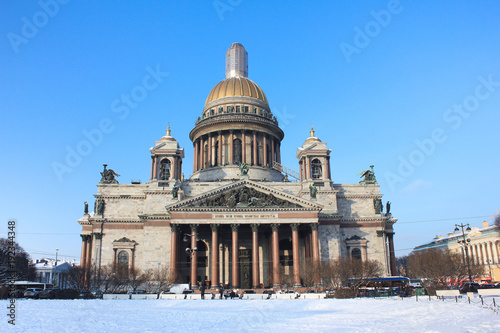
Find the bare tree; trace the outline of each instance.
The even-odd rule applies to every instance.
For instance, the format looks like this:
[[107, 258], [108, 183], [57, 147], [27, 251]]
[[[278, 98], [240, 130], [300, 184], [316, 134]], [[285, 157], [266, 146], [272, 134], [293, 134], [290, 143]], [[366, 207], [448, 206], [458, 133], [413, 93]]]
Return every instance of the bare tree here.
[[151, 272], [149, 271], [144, 272], [135, 268], [131, 268], [130, 270], [129, 268], [129, 273], [128, 284], [132, 289], [135, 292], [142, 284], [151, 279]]
[[83, 290], [87, 289], [88, 284], [86, 279], [88, 275], [85, 269], [81, 266], [70, 266], [67, 272], [68, 284], [69, 285], [71, 289], [75, 289], [79, 291], [83, 291]]
[[372, 260], [363, 261], [355, 258], [347, 257], [340, 257], [323, 263], [322, 268], [322, 277], [325, 284], [331, 289], [338, 289], [346, 285], [349, 280], [352, 289], [356, 290], [361, 286], [365, 284], [368, 278], [380, 277], [382, 271], [382, 267], [378, 261]]
[[[13, 242], [6, 238], [0, 238], [0, 284], [8, 280], [8, 279], [15, 280], [23, 280], [32, 281], [37, 277], [33, 266], [29, 264], [30, 256], [17, 242]], [[14, 259], [15, 270], [12, 269], [12, 262], [9, 262], [10, 257]], [[11, 275], [15, 272], [15, 276]]]
[[169, 290], [175, 282], [175, 278], [172, 276], [170, 268], [167, 266], [162, 266], [160, 269], [160, 266], [157, 270], [153, 269], [148, 269], [145, 273], [149, 278], [144, 284], [145, 290], [150, 293], [154, 293], [158, 294]]
[[[458, 253], [440, 249], [426, 249], [428, 250], [416, 251], [409, 254], [408, 265], [413, 277], [423, 278], [427, 279], [425, 286], [431, 294], [437, 288], [444, 288], [452, 284], [457, 284], [464, 279], [468, 279], [468, 267], [466, 258], [462, 255]], [[483, 273], [483, 266], [480, 265], [470, 264], [471, 275], [473, 279]]]
[[311, 259], [307, 259], [304, 264], [304, 265], [301, 270], [301, 278], [303, 283], [305, 287], [317, 287], [316, 284], [320, 281], [321, 273], [321, 264], [316, 262]]

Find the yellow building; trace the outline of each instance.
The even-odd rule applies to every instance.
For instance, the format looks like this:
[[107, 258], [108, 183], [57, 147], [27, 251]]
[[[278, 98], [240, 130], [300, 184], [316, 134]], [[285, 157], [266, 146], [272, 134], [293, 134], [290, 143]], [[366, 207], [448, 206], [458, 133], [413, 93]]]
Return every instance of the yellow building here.
[[[484, 221], [481, 228], [475, 227], [464, 230], [464, 234], [467, 246], [467, 251], [472, 265], [484, 265], [484, 273], [480, 280], [484, 281], [500, 282], [500, 260], [499, 255], [500, 237], [500, 233], [495, 226], [489, 226], [488, 222]], [[431, 242], [415, 247], [414, 250], [417, 251], [433, 248], [445, 248], [452, 252], [461, 253], [465, 258], [465, 249], [463, 245], [463, 238], [462, 231], [456, 228], [454, 233], [450, 233], [446, 236], [438, 236]]]

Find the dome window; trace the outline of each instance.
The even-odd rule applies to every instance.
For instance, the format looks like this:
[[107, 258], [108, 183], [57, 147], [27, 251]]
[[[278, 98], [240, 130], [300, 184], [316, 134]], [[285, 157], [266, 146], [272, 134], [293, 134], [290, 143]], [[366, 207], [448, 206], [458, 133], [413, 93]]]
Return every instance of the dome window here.
[[241, 106], [239, 105], [237, 105], [236, 108], [236, 113], [240, 113]]
[[256, 114], [257, 114], [257, 108], [255, 107], [253, 107], [253, 113]]
[[243, 111], [244, 113], [248, 113], [249, 107], [247, 106], [243, 106]]
[[222, 114], [223, 112], [223, 107], [221, 106], [219, 106], [218, 111], [219, 114]]

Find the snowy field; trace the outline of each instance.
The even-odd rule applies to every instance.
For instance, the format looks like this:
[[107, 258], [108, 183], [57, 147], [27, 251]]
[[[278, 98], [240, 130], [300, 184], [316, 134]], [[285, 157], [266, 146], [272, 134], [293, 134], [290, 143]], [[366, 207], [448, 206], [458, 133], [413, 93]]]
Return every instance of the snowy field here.
[[7, 309], [8, 301], [2, 300], [1, 332], [199, 332], [392, 332], [500, 332], [500, 317], [498, 306], [496, 311], [480, 304], [468, 304], [465, 299], [458, 303], [453, 300], [443, 302], [435, 300], [429, 301], [421, 297], [417, 303], [414, 298], [387, 298], [383, 299], [355, 299], [339, 300], [335, 299], [313, 300], [23, 300], [16, 300], [16, 326], [8, 325]]

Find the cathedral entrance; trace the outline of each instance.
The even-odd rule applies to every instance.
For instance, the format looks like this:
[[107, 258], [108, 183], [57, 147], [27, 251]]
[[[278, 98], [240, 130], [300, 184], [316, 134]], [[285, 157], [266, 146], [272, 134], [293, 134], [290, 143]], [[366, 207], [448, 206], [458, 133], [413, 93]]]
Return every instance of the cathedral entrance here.
[[244, 289], [248, 289], [252, 288], [252, 278], [251, 255], [251, 251], [247, 249], [243, 249], [245, 250], [239, 250], [240, 273], [240, 288]]

